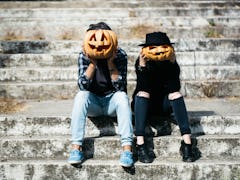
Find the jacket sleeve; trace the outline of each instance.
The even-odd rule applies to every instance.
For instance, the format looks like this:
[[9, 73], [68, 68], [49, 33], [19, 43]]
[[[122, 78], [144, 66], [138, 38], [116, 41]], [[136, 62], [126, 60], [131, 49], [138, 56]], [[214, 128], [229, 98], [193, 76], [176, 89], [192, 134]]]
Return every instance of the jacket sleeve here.
[[145, 67], [140, 67], [139, 64], [139, 58], [138, 58], [135, 63], [135, 68], [137, 79], [137, 85], [136, 89], [139, 91], [151, 92], [150, 91], [150, 86], [149, 82], [150, 83], [149, 79], [150, 77], [150, 73], [149, 75], [150, 70], [148, 65]]
[[169, 67], [168, 76], [169, 78], [167, 83], [167, 87], [168, 93], [174, 93], [172, 92], [180, 91], [181, 86], [180, 81], [180, 77], [179, 79], [180, 73], [180, 68], [176, 60], [174, 63], [170, 63]]
[[83, 52], [80, 52], [78, 59], [78, 85], [80, 90], [88, 90], [89, 86], [90, 86], [91, 80], [89, 80], [86, 76], [86, 71], [90, 63], [89, 59], [85, 56]]

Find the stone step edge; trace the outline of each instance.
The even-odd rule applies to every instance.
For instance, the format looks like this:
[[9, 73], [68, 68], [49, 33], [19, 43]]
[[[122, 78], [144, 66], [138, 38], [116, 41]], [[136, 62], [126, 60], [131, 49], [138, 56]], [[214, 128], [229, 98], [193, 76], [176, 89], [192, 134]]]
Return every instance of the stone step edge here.
[[[28, 53], [30, 52], [22, 53], [23, 52], [15, 53], [1, 53], [0, 51], [0, 57], [1, 55], [5, 56], [18, 55], [16, 56], [27, 55], [29, 56], [34, 55], [53, 55], [58, 56], [65, 55], [63, 56], [74, 55], [78, 55], [80, 53], [81, 49], [81, 46], [78, 51], [72, 52], [65, 52], [62, 50], [61, 50], [62, 52], [58, 51], [54, 52], [49, 52], [48, 54], [47, 49], [45, 50], [46, 52], [34, 53]], [[191, 50], [182, 50], [180, 51], [176, 50], [176, 55], [180, 53], [182, 54], [187, 53], [185, 54], [192, 53], [212, 53], [210, 54], [217, 53], [225, 53], [221, 50], [215, 50], [211, 51], [203, 50], [193, 50], [189, 49]], [[137, 52], [131, 51], [129, 53], [129, 49], [124, 51], [128, 52], [127, 55], [130, 56], [138, 55], [141, 48], [137, 47], [132, 47], [132, 49], [138, 49], [138, 51]], [[236, 50], [234, 50], [232, 51], [231, 49], [227, 52], [228, 54], [233, 53], [240, 54], [240, 52]], [[125, 46], [121, 46], [122, 48]]]
[[[0, 138], [0, 142], [3, 141], [31, 141], [35, 140], [42, 141], [48, 140], [46, 141], [57, 140], [61, 140], [59, 141], [65, 140], [70, 141], [70, 135], [66, 136], [67, 135], [50, 136], [46, 135], [42, 136], [35, 136], [37, 135], [31, 136], [21, 136], [17, 135], [19, 136], [3, 136]], [[240, 134], [228, 135], [230, 134], [222, 135], [216, 134], [218, 135], [208, 135], [192, 136], [193, 139], [204, 139], [202, 140], [209, 139], [219, 140], [224, 139], [240, 139]], [[100, 139], [104, 141], [106, 140], [107, 142], [108, 140], [115, 141], [119, 141], [119, 135], [114, 135], [112, 136], [102, 136], [86, 137], [84, 138], [85, 140]], [[166, 140], [176, 139], [181, 140], [182, 138], [181, 136], [177, 135], [165, 135], [163, 136], [157, 136], [153, 137], [153, 140], [161, 139]], [[132, 137], [135, 138], [135, 135]]]
[[[71, 117], [67, 115], [36, 115], [38, 116], [32, 115], [23, 115], [24, 113], [23, 111], [23, 114], [0, 114], [0, 122], [5, 120], [8, 119], [12, 121], [13, 120], [17, 122], [20, 122], [25, 121], [30, 118], [30, 119], [41, 118], [39, 119], [45, 118], [45, 119], [49, 118], [53, 118], [60, 119], [63, 123], [63, 121], [67, 121], [70, 120]], [[214, 118], [214, 120], [220, 118], [218, 119], [226, 118], [231, 118], [232, 119], [236, 117], [240, 117], [240, 113], [239, 115], [224, 115], [226, 116], [216, 114], [210, 115], [204, 115], [198, 114], [192, 115], [190, 111], [189, 114], [190, 112], [189, 116], [190, 120], [192, 118], [207, 118], [208, 121], [208, 118]], [[33, 102], [37, 102], [39, 101], [26, 100], [22, 100], [27, 104]], [[186, 98], [185, 101], [186, 101], [193, 99], [194, 101], [194, 98]], [[198, 98], [197, 99], [203, 100], [206, 98]], [[164, 119], [166, 117], [159, 117]], [[215, 99], [219, 99], [217, 98], [212, 98]], [[48, 101], [44, 101], [42, 102], [46, 102]], [[71, 106], [73, 103], [72, 101]], [[232, 99], [230, 98], [229, 98], [230, 100]], [[61, 103], [61, 102], [62, 101], [58, 102]], [[235, 98], [238, 99], [240, 98]], [[228, 99], [227, 97], [226, 99]]]
[[[76, 71], [78, 70], [78, 66], [73, 64], [73, 65], [65, 67], [67, 66], [63, 66], [45, 66], [41, 67], [41, 66], [36, 67], [32, 67], [26, 66], [27, 65], [19, 66], [16, 70], [15, 67], [8, 67], [0, 68], [0, 71], [12, 71], [16, 72], [21, 71], [36, 71], [45, 70], [43, 71], [49, 70], [51, 71], [56, 70], [67, 71], [71, 70], [72, 71]], [[181, 64], [181, 67], [188, 67], [199, 68], [203, 67], [220, 68], [231, 68], [233, 67], [239, 70], [239, 66], [235, 65], [225, 65], [221, 64], [217, 65], [216, 64], [212, 65], [208, 64], [197, 64], [193, 62], [192, 64], [186, 64], [188, 65]], [[128, 65], [128, 73], [129, 71], [131, 72], [136, 69], [135, 68], [134, 65]], [[76, 77], [77, 79], [77, 76]]]
[[[141, 163], [137, 161], [134, 165], [143, 166], [157, 165], [170, 166], [179, 165], [194, 166], [198, 164], [217, 165], [215, 164], [224, 165], [239, 165], [240, 167], [240, 157], [239, 159], [233, 158], [235, 159], [225, 158], [217, 159], [213, 158], [209, 159], [205, 159], [201, 158], [194, 162], [190, 163], [183, 162], [178, 158], [172, 158], [174, 159], [168, 158], [163, 158], [165, 159], [160, 158], [156, 158], [156, 160], [152, 162], [154, 163], [148, 164]], [[11, 160], [3, 162], [0, 162], [0, 166], [3, 165], [13, 165], [11, 164], [20, 165], [31, 165], [29, 164], [36, 165], [67, 165], [72, 166], [64, 159], [54, 159], [52, 160], [48, 158], [46, 159], [39, 159], [19, 160]], [[119, 165], [119, 159], [107, 159], [109, 160], [101, 159], [88, 159], [81, 165], [85, 166], [102, 165], [110, 166], [115, 165]]]
[[[109, 14], [101, 17], [95, 17], [92, 11], [87, 14], [82, 15], [81, 12], [80, 12], [74, 16], [64, 17], [63, 15], [55, 14], [56, 15], [50, 13], [57, 12], [60, 12], [61, 10], [41, 12], [42, 11], [29, 11], [27, 8], [26, 10], [22, 9], [22, 11], [18, 10], [15, 12], [11, 12], [14, 13], [24, 13], [27, 15], [17, 16], [2, 16], [1, 14], [6, 13], [4, 10], [2, 13], [0, 8], [0, 18], [4, 21], [2, 22], [8, 22], [5, 20], [14, 21], [18, 20], [21, 22], [37, 20], [35, 21], [43, 20], [43, 21], [47, 18], [48, 18], [53, 21], [53, 20], [57, 20], [62, 19], [62, 21], [66, 22], [68, 20], [72, 20], [77, 21], [77, 19], [82, 18], [88, 19], [91, 20], [94, 16], [97, 22], [100, 19], [105, 19], [109, 17], [109, 20], [115, 20], [113, 19], [120, 20], [118, 19], [127, 20], [133, 20], [143, 18], [139, 14], [135, 16], [129, 16], [130, 11], [128, 10], [120, 13], [125, 13], [122, 15], [116, 15], [117, 11], [121, 10], [122, 9], [113, 10], [108, 12]], [[149, 15], [149, 14], [152, 10], [152, 8], [142, 8], [141, 10], [146, 12], [141, 15], [146, 15], [145, 19], [146, 18], [157, 19], [171, 20], [175, 19], [180, 20], [197, 20], [195, 19], [210, 21], [216, 21], [217, 24], [222, 23], [224, 23], [223, 20], [228, 20], [229, 22], [237, 20], [239, 15], [237, 14], [214, 15], [203, 15], [199, 12], [199, 16], [194, 16], [190, 14], [184, 15], [174, 16], [176, 15], [162, 15], [160, 18], [158, 13], [154, 14], [156, 12], [151, 12], [153, 13]], [[101, 9], [103, 8], [99, 9], [95, 9], [99, 11], [109, 10], [107, 8]], [[158, 11], [164, 10], [166, 11], [170, 8], [162, 9], [157, 9], [157, 8], [153, 10], [160, 10]], [[68, 13], [68, 11], [62, 12], [67, 15], [67, 14], [72, 13], [70, 9]], [[234, 9], [233, 7], [232, 11], [239, 11], [239, 8]], [[202, 9], [189, 9], [189, 11], [200, 10]], [[31, 13], [35, 16], [30, 16], [26, 13]], [[223, 10], [227, 10], [225, 9], [215, 9], [220, 11]], [[41, 15], [45, 13], [49, 13], [50, 14], [45, 15]], [[175, 9], [181, 11], [182, 9]], [[40, 12], [39, 16], [36, 14]], [[111, 17], [107, 16], [109, 15], [113, 15]], [[211, 8], [207, 10], [213, 10]], [[136, 13], [140, 13], [137, 10]], [[11, 13], [7, 12], [7, 13], [11, 15]], [[209, 22], [209, 25], [211, 25], [211, 22]], [[72, 9], [75, 10], [79, 10], [77, 9]], [[176, 10], [174, 9], [170, 9], [171, 10]], [[85, 8], [82, 9], [85, 10]]]
[[[90, 8], [93, 6], [87, 5], [81, 5], [79, 6], [79, 3], [76, 1], [48, 1], [45, 0], [41, 1], [31, 1], [31, 3], [27, 2], [14, 2], [8, 1], [2, 2], [0, 8], [17, 8], [15, 7], [22, 8], [44, 8], [59, 7], [57, 8], [65, 7], [86, 7]], [[238, 6], [240, 2], [236, 1], [229, 2], [223, 1], [188, 1], [184, 0], [184, 1], [177, 2], [173, 1], [174, 2], [168, 3], [171, 1], [162, 1], [162, 3], [167, 3], [168, 6], [179, 6], [179, 3], [188, 7], [195, 6], [199, 7], [199, 5], [204, 5], [208, 7], [217, 6], [218, 8], [218, 6], [222, 7], [224, 5], [228, 6], [226, 7]], [[129, 4], [128, 3], [128, 8], [130, 4], [131, 6], [130, 7], [132, 8], [137, 6], [136, 5], [136, 2], [132, 3], [129, 3], [131, 1], [127, 1]], [[139, 7], [142, 7], [141, 3], [140, 5], [136, 7]], [[108, 6], [111, 5], [112, 2], [109, 3], [111, 4], [107, 4]], [[119, 6], [117, 3], [115, 7]], [[150, 7], [152, 6], [148, 6], [146, 7]], [[120, 6], [121, 8], [121, 3]]]
[[[21, 115], [17, 116], [6, 116], [0, 115], [0, 122], [4, 124], [5, 129], [4, 131], [2, 127], [0, 133], [3, 138], [6, 137], [12, 138], [16, 136], [25, 137], [46, 137], [47, 135], [52, 136], [65, 136], [70, 137], [71, 133], [70, 128], [70, 122], [71, 120], [69, 116], [41, 116], [36, 117], [26, 116]], [[192, 130], [192, 136], [195, 137], [201, 135], [229, 135], [240, 134], [238, 128], [240, 125], [240, 115], [216, 115], [192, 115], [191, 111], [189, 111], [189, 118], [190, 126]], [[94, 125], [94, 123], [91, 119], [87, 119], [86, 132], [85, 137], [105, 137], [115, 135], [117, 134], [118, 125], [116, 121], [112, 119], [108, 119], [105, 126], [103, 120], [98, 123], [102, 125], [99, 129], [98, 125]], [[179, 135], [179, 127], [173, 122], [163, 117], [159, 117], [159, 121], [155, 122], [151, 125], [146, 128], [146, 133], [151, 134], [155, 137], [160, 137], [159, 131], [161, 131], [163, 135]], [[47, 131], [41, 132], [41, 127], [47, 128], [49, 125], [53, 127], [52, 131]], [[57, 133], [57, 128], [64, 128], [61, 133]], [[11, 131], [11, 124], [16, 124], [13, 128], [16, 132]], [[163, 127], [167, 128], [171, 128], [171, 130], [164, 130]], [[214, 128], [214, 124], [218, 124], [218, 128]], [[20, 130], [15, 128], [20, 127]], [[111, 120], [111, 126], [109, 124]], [[50, 123], [53, 122], [53, 124]]]
[[133, 169], [125, 169], [121, 167], [119, 163], [119, 159], [113, 160], [96, 160], [90, 159], [86, 161], [79, 167], [74, 167], [69, 164], [66, 160], [52, 160], [46, 159], [44, 160], [14, 161], [6, 162], [0, 162], [1, 171], [0, 174], [3, 178], [19, 179], [20, 176], [23, 179], [32, 179], [34, 176], [34, 179], [66, 179], [67, 177], [73, 179], [106, 179], [107, 176], [109, 180], [110, 179], [116, 179], [116, 177], [123, 179], [147, 179], [143, 177], [149, 178], [168, 179], [184, 179], [188, 178], [197, 177], [203, 179], [207, 178], [214, 179], [219, 179], [223, 178], [226, 179], [239, 178], [239, 172], [240, 166], [239, 159], [231, 160], [218, 159], [202, 160], [198, 160], [192, 163], [185, 163], [180, 160], [168, 161], [164, 159], [159, 161], [157, 160], [150, 164], [146, 164], [138, 162], [135, 163]]
[[[224, 28], [229, 28], [229, 27], [233, 28], [236, 27], [236, 30], [240, 26], [236, 23], [239, 18], [238, 16], [198, 16], [194, 17], [189, 15], [190, 16], [162, 16], [160, 19], [158, 16], [154, 17], [151, 17], [152, 21], [148, 23], [152, 24], [154, 20], [159, 20], [164, 19], [163, 24], [167, 22], [168, 21], [178, 20], [179, 21], [183, 21], [183, 23], [183, 24], [171, 25], [167, 24], [169, 28], [186, 28], [190, 29], [194, 28], [199, 29], [208, 27], [212, 27], [212, 28], [220, 26], [224, 26]], [[64, 18], [60, 17], [0, 17], [2, 22], [1, 28], [2, 27], [4, 27], [4, 23], [8, 23], [17, 22], [17, 27], [25, 23], [29, 23], [33, 22], [46, 23], [49, 27], [49, 24], [54, 25], [63, 25], [64, 28], [63, 22], [64, 22], [68, 25], [74, 25], [75, 21], [80, 23], [79, 17], [68, 17]], [[118, 24], [114, 24], [114, 21], [121, 22], [124, 20], [128, 22], [126, 25], [132, 26], [130, 22], [137, 22], [140, 20], [148, 22], [147, 21], [147, 16], [144, 20], [142, 17], [113, 17], [109, 18], [105, 17], [100, 17], [94, 20], [96, 21], [101, 21], [106, 20], [111, 23], [113, 27], [117, 28]], [[90, 23], [86, 23], [94, 18], [90, 16], [89, 17], [85, 17], [85, 22], [82, 24], [86, 25]], [[217, 24], [215, 26], [211, 25], [210, 21], [214, 21], [212, 22]], [[193, 23], [196, 21], [200, 21], [200, 23], [199, 24]], [[191, 22], [190, 24], [185, 22], [184, 21], [188, 21]], [[52, 20], [52, 23], [48, 23], [51, 22]], [[58, 21], [61, 20], [61, 22]], [[229, 22], [229, 24], [226, 23]]]
[[[56, 7], [38, 7], [30, 9], [27, 7], [16, 7], [0, 9], [0, 13], [3, 9], [3, 11], [9, 10], [18, 11], [22, 11], [37, 12], [43, 10], [44, 12], [47, 11], [64, 10], [68, 11], [75, 10], [84, 10], [88, 9], [92, 11], [93, 9], [93, 12], [96, 8], [97, 10], [102, 9], [104, 10], [109, 9], [114, 11], [115, 10], [120, 10], [125, 9], [126, 11], [130, 11], [135, 9], [140, 10], [145, 9], [150, 10], [154, 10], [158, 9], [163, 10], [201, 10], [212, 10], [218, 9], [223, 10], [227, 10], [227, 8], [222, 6], [218, 6], [214, 7], [214, 9], [210, 6], [204, 7], [201, 6], [197, 7], [190, 7], [192, 8], [187, 7], [183, 7], [179, 6], [180, 3], [184, 4], [184, 1], [180, 1], [176, 2], [176, 1], [174, 2], [179, 3], [178, 6], [162, 6], [164, 7], [156, 6], [152, 7], [148, 6], [142, 7], [134, 7], [130, 9], [125, 7], [101, 7], [97, 6], [93, 7], [64, 7], [60, 8]], [[239, 9], [236, 4], [236, 6], [231, 6], [230, 10], [235, 9]], [[189, 4], [194, 2], [192, 1], [185, 1], [185, 3], [189, 2]], [[203, 1], [199, 1], [200, 4]], [[204, 2], [208, 2], [210, 1], [206, 1]], [[238, 0], [237, 2], [239, 3]], [[32, 0], [31, 2], [33, 2]]]
[[[54, 39], [56, 40], [0, 40], [0, 44], [1, 42], [18, 43], [34, 43], [39, 42], [46, 43], [50, 42], [51, 43], [68, 43], [72, 42], [77, 43], [75, 42], [79, 43], [83, 41], [81, 40], [60, 40]], [[196, 37], [194, 38], [184, 39], [184, 42], [193, 41], [212, 41], [217, 40], [215, 41], [228, 40], [238, 41], [240, 40], [235, 38], [229, 37], [214, 38], [210, 37], [202, 38], [196, 38]], [[145, 40], [141, 38], [131, 38], [131, 42], [129, 42], [129, 39], [120, 39], [120, 41], [119, 43], [123, 42], [124, 43], [128, 43], [132, 44], [136, 42], [141, 42]], [[172, 38], [172, 41], [180, 40], [183, 41], [183, 39], [181, 38]]]
[[[53, 84], [57, 85], [72, 84], [76, 84], [76, 88], [77, 86], [77, 81], [75, 80], [68, 81], [62, 80], [58, 81], [54, 81], [38, 82], [13, 82], [15, 81], [7, 82], [1, 82], [0, 86], [2, 85], [7, 86], [5, 85], [9, 86], [14, 85], [12, 86], [23, 85], [46, 85], [48, 84], [55, 85]], [[225, 82], [239, 82], [240, 80], [240, 79], [235, 79], [231, 80], [227, 79], [223, 80], [222, 79], [220, 80], [182, 80], [182, 83], [208, 83]], [[130, 83], [134, 82], [135, 84], [135, 80], [130, 80], [128, 82]]]

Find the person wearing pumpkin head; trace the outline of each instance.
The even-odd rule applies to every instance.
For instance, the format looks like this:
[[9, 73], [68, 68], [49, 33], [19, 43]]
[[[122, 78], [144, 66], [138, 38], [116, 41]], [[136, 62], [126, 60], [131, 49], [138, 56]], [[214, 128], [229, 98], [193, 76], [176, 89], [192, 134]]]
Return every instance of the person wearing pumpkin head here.
[[174, 49], [167, 34], [162, 32], [155, 32], [146, 34], [146, 43], [138, 45], [143, 47], [139, 56], [135, 63], [135, 67], [137, 78], [137, 83], [132, 97], [133, 101], [131, 103], [132, 109], [135, 115], [135, 125], [136, 145], [138, 160], [144, 163], [149, 163], [153, 161], [147, 149], [146, 144], [144, 141], [146, 121], [152, 116], [170, 115], [173, 113], [179, 126], [182, 137], [180, 151], [182, 155], [183, 161], [188, 162], [194, 161], [193, 157], [191, 141], [191, 131], [189, 125], [188, 116], [183, 96], [180, 92], [180, 68], [176, 60]]
[[117, 46], [117, 36], [105, 22], [100, 22], [96, 24], [90, 24], [85, 34], [83, 44], [83, 50], [80, 52], [78, 60], [79, 72], [78, 84], [80, 90], [75, 97], [74, 102], [71, 119], [72, 148], [68, 162], [71, 164], [78, 164], [82, 162], [84, 158], [82, 147], [85, 129], [86, 117], [89, 116], [94, 117], [104, 115], [113, 117], [117, 116], [118, 126], [118, 133], [120, 134], [121, 144], [123, 150], [120, 156], [120, 164], [125, 167], [129, 167], [133, 165], [132, 148], [133, 135], [132, 118], [131, 108], [130, 106], [129, 99], [126, 92], [127, 80], [126, 78], [127, 74], [127, 55], [124, 50]]

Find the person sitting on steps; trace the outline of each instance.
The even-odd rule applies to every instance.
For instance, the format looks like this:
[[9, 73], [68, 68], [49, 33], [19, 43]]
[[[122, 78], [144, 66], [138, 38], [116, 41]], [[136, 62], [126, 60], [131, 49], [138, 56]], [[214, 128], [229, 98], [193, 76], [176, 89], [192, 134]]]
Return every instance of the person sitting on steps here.
[[179, 77], [180, 73], [180, 68], [176, 60], [174, 49], [166, 33], [160, 32], [154, 32], [152, 33], [146, 34], [146, 43], [140, 45], [138, 46], [143, 46], [141, 53], [135, 63], [135, 67], [137, 78], [137, 83], [132, 97], [133, 101], [131, 103], [132, 109], [135, 115], [135, 125], [136, 145], [138, 160], [144, 163], [148, 163], [152, 162], [152, 158], [149, 155], [144, 141], [145, 133], [146, 120], [152, 116], [170, 115], [172, 112], [180, 128], [180, 130], [183, 140], [182, 140], [180, 149], [182, 156], [182, 160], [186, 162], [190, 162], [194, 161], [192, 152], [191, 133], [189, 125], [188, 117], [183, 96], [180, 92], [180, 81]]
[[[123, 150], [120, 156], [120, 164], [124, 167], [130, 167], [133, 165], [132, 148], [133, 135], [132, 116], [129, 100], [126, 92], [127, 78], [126, 80], [127, 72], [127, 55], [124, 50], [116, 46], [117, 41], [115, 36], [114, 44], [115, 48], [110, 56], [101, 58], [93, 56], [99, 51], [101, 51], [110, 46], [107, 37], [114, 39], [112, 30], [105, 22], [100, 22], [96, 24], [90, 24], [86, 33], [94, 33], [92, 34], [86, 34], [87, 38], [90, 38], [89, 44], [93, 49], [96, 44], [96, 50], [95, 48], [92, 56], [87, 49], [83, 49], [80, 53], [78, 60], [79, 70], [79, 74], [78, 83], [80, 90], [75, 97], [74, 102], [71, 119], [72, 148], [68, 162], [73, 165], [82, 163], [84, 156], [82, 151], [82, 147], [85, 129], [86, 119], [87, 116], [95, 117], [97, 116], [104, 115], [113, 117], [117, 115], [118, 127], [118, 133], [120, 134], [121, 144]], [[105, 54], [101, 52], [100, 55]]]

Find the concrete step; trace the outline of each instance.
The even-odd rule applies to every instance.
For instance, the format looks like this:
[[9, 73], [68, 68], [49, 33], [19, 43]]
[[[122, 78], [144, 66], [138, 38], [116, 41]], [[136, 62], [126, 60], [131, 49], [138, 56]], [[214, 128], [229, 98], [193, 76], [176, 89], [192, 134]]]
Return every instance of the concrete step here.
[[[71, 41], [67, 40], [61, 41], [43, 41], [45, 40], [37, 41], [0, 41], [0, 53], [7, 54], [11, 54], [26, 53], [30, 54], [49, 53], [53, 54], [60, 53], [60, 54], [79, 53], [83, 43], [82, 39], [78, 41]], [[175, 43], [174, 46], [176, 52], [197, 51], [216, 51], [225, 52], [228, 48], [228, 52], [240, 52], [240, 39], [232, 38], [209, 38], [185, 39], [179, 38], [181, 39], [171, 39], [171, 41]], [[129, 53], [138, 53], [141, 47], [137, 45], [144, 42], [145, 38], [143, 36], [142, 39], [131, 39], [131, 41], [127, 40], [119, 39], [119, 46], [121, 47]]]
[[[147, 23], [150, 27], [154, 26], [161, 27], [173, 27], [177, 28], [186, 27], [194, 28], [209, 27], [218, 27], [227, 28], [223, 26], [233, 27], [233, 29], [236, 25], [238, 29], [239, 27], [238, 16], [219, 16], [207, 17], [209, 16], [204, 17], [198, 16], [200, 17], [184, 16], [162, 16], [156, 15], [156, 17], [151, 17], [151, 19], [148, 17], [110, 17], [112, 18], [99, 16], [96, 18], [95, 16], [94, 21], [105, 21], [107, 20], [113, 29], [121, 29], [125, 28], [132, 27], [133, 24], [138, 25], [142, 23], [142, 22]], [[39, 26], [43, 25], [50, 26], [65, 27], [66, 30], [69, 25], [70, 27], [77, 26], [88, 26], [89, 22], [93, 21], [93, 18], [86, 16], [84, 17], [84, 21], [79, 17], [64, 17], [59, 16], [47, 17], [26, 17], [28, 18], [20, 17], [0, 17], [2, 23], [0, 27], [6, 29], [10, 26], [14, 24], [17, 31], [17, 27], [24, 28], [23, 25], [29, 24], [29, 26], [39, 24]], [[121, 27], [117, 26], [121, 25]]]
[[[1, 124], [0, 129], [0, 137], [9, 136], [38, 136], [70, 135], [70, 118], [73, 105], [73, 99], [70, 100], [38, 101], [26, 101], [24, 108], [22, 111], [10, 114], [1, 114], [0, 119]], [[240, 118], [240, 111], [239, 106], [240, 102], [240, 98], [222, 99], [215, 99], [211, 98], [205, 99], [193, 99], [185, 98], [186, 105], [189, 115], [192, 132], [194, 134], [212, 134], [210, 135], [219, 134], [226, 134], [230, 135], [236, 134], [240, 134]], [[97, 118], [87, 118], [86, 137], [100, 136], [104, 135], [105, 136], [116, 135], [117, 131], [117, 120], [105, 117], [101, 117]], [[156, 136], [162, 134], [170, 134], [179, 135], [179, 130], [171, 119], [162, 118], [151, 121], [151, 130]]]
[[89, 180], [122, 179], [129, 179], [133, 180], [138, 179], [151, 179], [155, 180], [164, 179], [174, 180], [189, 179], [193, 178], [197, 180], [204, 179], [233, 179], [235, 180], [239, 178], [240, 164], [239, 159], [231, 160], [218, 159], [202, 160], [192, 163], [184, 163], [179, 160], [168, 160], [162, 159], [155, 161], [151, 164], [135, 163], [134, 167], [129, 169], [125, 169], [120, 166], [118, 160], [102, 160], [88, 159], [80, 168], [75, 168], [67, 163], [65, 160], [37, 160], [19, 161], [1, 162], [0, 165], [1, 172], [0, 177], [5, 180], [6, 179], [64, 179], [78, 180], [77, 179]]
[[239, 1], [235, 0], [227, 1], [220, 0], [200, 1], [190, 1], [186, 0], [180, 1], [170, 1], [142, 0], [133, 0], [129, 1], [125, 0], [124, 1], [116, 0], [101, 1], [99, 4], [99, 0], [83, 1], [82, 0], [80, 4], [78, 1], [61, 1], [57, 0], [59, 1], [45, 1], [33, 2], [35, 1], [21, 2], [16, 1], [12, 2], [6, 1], [1, 2], [0, 7], [1, 8], [47, 8], [51, 7], [56, 8], [67, 8], [65, 7], [72, 8], [94, 8], [98, 7], [105, 8], [111, 8], [115, 7], [122, 8], [130, 8], [151, 7], [182, 7], [189, 8], [210, 7], [214, 8], [219, 7], [239, 7], [240, 5]]
[[56, 19], [52, 18], [34, 19], [28, 18], [24, 20], [19, 19], [11, 20], [11, 18], [1, 18], [1, 22], [0, 26], [2, 30], [0, 33], [0, 39], [5, 40], [54, 40], [52, 39], [61, 40], [78, 40], [82, 38], [85, 31], [90, 23], [94, 23], [100, 21], [104, 21], [109, 24], [121, 39], [141, 38], [146, 36], [144, 35], [150, 31], [159, 31], [159, 30], [167, 32], [171, 38], [195, 38], [218, 37], [229, 37], [238, 38], [240, 29], [238, 24], [238, 18], [224, 17], [215, 18], [191, 17], [178, 17], [146, 18], [139, 18], [135, 17], [127, 18], [100, 18], [84, 18], [84, 20], [71, 18], [69, 19]]
[[37, 8], [31, 9], [27, 8], [5, 9], [0, 9], [0, 18], [6, 17], [7, 18], [30, 18], [28, 17], [35, 18], [53, 18], [51, 17], [58, 18], [83, 18], [87, 17], [96, 18], [96, 13], [100, 17], [104, 18], [115, 17], [119, 18], [140, 17], [146, 17], [150, 18], [168, 16], [196, 16], [196, 15], [205, 17], [210, 16], [240, 16], [239, 7], [233, 7], [229, 8], [225, 7], [214, 7], [216, 8], [208, 7], [193, 8], [177, 7], [149, 7], [127, 8], [110, 8], [106, 7], [98, 8], [100, 7], [92, 8], [83, 8]]
[[[52, 99], [72, 99], [78, 91], [77, 81], [72, 82], [68, 81], [57, 81], [59, 82], [53, 81], [55, 82], [39, 82], [27, 83], [20, 82], [22, 83], [14, 82], [1, 82], [0, 91], [0, 95], [3, 97], [17, 99], [49, 100]], [[181, 91], [185, 97], [190, 97], [240, 97], [240, 80], [209, 80], [207, 81], [182, 81], [182, 86]], [[135, 87], [135, 81], [129, 81], [128, 84], [128, 94], [131, 95]]]
[[[57, 116], [53, 117], [43, 116], [31, 117], [27, 116], [13, 117], [8, 117], [4, 116], [0, 117], [1, 126], [0, 129], [0, 134], [2, 137], [11, 136], [30, 136], [28, 137], [44, 135], [42, 136], [70, 135], [70, 123], [71, 119], [69, 117], [71, 113], [71, 110], [69, 110], [69, 116]], [[205, 110], [205, 112], [193, 112], [189, 111], [189, 117], [192, 134], [197, 135], [209, 134], [213, 135], [220, 134], [218, 135], [227, 134], [232, 135], [236, 134], [240, 134], [240, 115], [226, 115], [222, 116], [214, 114], [215, 112]], [[86, 128], [86, 137], [103, 136], [107, 136], [116, 135], [118, 131], [117, 120], [105, 117], [101, 117], [97, 118], [88, 118]], [[155, 136], [172, 134], [175, 135], [180, 135], [178, 126], [177, 126], [175, 121], [167, 118], [159, 118], [156, 120], [150, 122], [150, 126], [146, 127], [146, 132]], [[195, 114], [199, 114], [202, 113], [201, 115], [193, 115]], [[204, 113], [209, 114], [204, 116]]]
[[[59, 137], [55, 136], [26, 137], [16, 136], [11, 137], [0, 138], [1, 148], [1, 161], [18, 160], [41, 159], [59, 159], [68, 158], [71, 147], [71, 142], [68, 136], [61, 136]], [[193, 145], [199, 155], [203, 159], [212, 159], [217, 158], [220, 156], [224, 158], [235, 158], [240, 159], [239, 150], [240, 152], [240, 135], [235, 135], [231, 136], [223, 135], [222, 136], [218, 135], [203, 135], [205, 136], [200, 136], [193, 139]], [[85, 138], [83, 146], [83, 152], [87, 158], [106, 159], [111, 159], [118, 158], [122, 150], [119, 136], [109, 136], [107, 137], [101, 137]], [[164, 136], [151, 138], [149, 135], [149, 139], [145, 141], [148, 145], [149, 149], [151, 149], [157, 157], [165, 158], [169, 157], [177, 159], [181, 159], [179, 152], [181, 137], [179, 136]]]
[[[58, 67], [61, 68], [66, 67], [70, 67], [74, 68], [77, 66], [77, 62], [79, 54], [77, 53], [53, 53], [49, 54], [46, 53], [42, 54], [0, 54], [0, 69], [9, 68], [21, 68], [25, 67], [26, 68], [45, 68], [50, 67], [54, 68]], [[239, 59], [240, 53], [235, 51], [231, 52], [231, 51], [227, 52], [213, 51], [193, 51], [191, 52], [176, 52], [177, 61], [180, 66], [197, 66], [195, 67], [202, 66], [234, 66], [238, 67], [240, 63]], [[140, 51], [138, 48], [138, 52], [131, 52], [126, 47], [126, 52], [128, 56], [128, 67], [133, 67], [138, 56]]]
[[238, 16], [176, 16], [165, 16], [157, 14], [155, 16], [151, 15], [148, 17], [137, 16], [135, 17], [129, 17], [127, 14], [126, 17], [116, 16], [110, 14], [106, 17], [100, 15], [97, 17], [88, 17], [88, 14], [84, 14], [84, 21], [80, 19], [83, 17], [66, 17], [58, 16], [53, 14], [48, 17], [31, 17], [33, 16], [27, 17], [0, 17], [2, 22], [1, 27], [6, 29], [10, 25], [14, 24], [17, 28], [18, 27], [24, 28], [22, 27], [27, 23], [31, 25], [39, 23], [40, 27], [42, 23], [47, 27], [53, 26], [64, 27], [63, 25], [67, 23], [67, 25], [71, 26], [79, 24], [83, 26], [88, 26], [90, 21], [102, 21], [108, 19], [110, 23], [112, 28], [116, 27], [118, 30], [124, 27], [131, 27], [132, 24], [138, 24], [142, 22], [147, 22], [148, 26], [169, 27], [174, 26], [175, 28], [186, 27], [197, 28], [206, 27], [225, 26], [230, 27], [239, 26], [239, 21]]
[[[71, 67], [63, 68], [65, 67], [37, 68], [0, 68], [0, 82], [34, 82], [57, 81], [73, 81], [77, 82], [78, 76], [78, 69], [76, 65], [75, 67]], [[209, 80], [240, 80], [240, 68], [237, 66], [227, 66], [217, 65], [219, 66], [201, 65], [198, 66], [194, 65], [182, 65], [181, 68], [181, 76], [180, 76], [183, 81], [188, 80], [194, 80], [198, 81]], [[131, 67], [128, 67], [128, 72], [127, 81], [135, 81], [136, 77], [135, 68]]]

